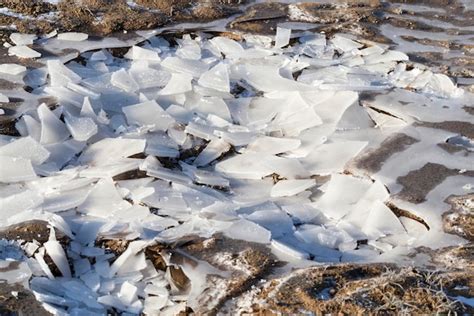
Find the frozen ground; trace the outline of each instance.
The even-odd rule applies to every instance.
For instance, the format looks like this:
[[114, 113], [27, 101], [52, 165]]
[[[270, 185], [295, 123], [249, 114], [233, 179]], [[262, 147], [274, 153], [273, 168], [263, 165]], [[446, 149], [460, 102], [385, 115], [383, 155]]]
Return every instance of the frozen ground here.
[[[0, 137], [0, 224], [6, 228], [36, 219], [51, 225], [37, 237], [2, 243], [0, 255], [6, 270], [3, 277], [12, 283], [24, 282], [49, 312], [60, 315], [104, 314], [113, 309], [119, 313], [173, 315], [181, 311], [248, 312], [261, 302], [260, 291], [278, 293], [291, 278], [284, 277], [274, 283], [265, 283], [264, 277], [280, 277], [294, 268], [343, 263], [388, 263], [398, 266], [427, 267], [443, 260], [429, 252], [468, 244], [472, 240], [473, 178], [473, 94], [431, 67], [410, 60], [406, 54], [382, 44], [348, 34], [320, 34], [282, 24], [271, 37], [242, 33], [227, 37], [214, 32], [223, 26], [219, 21], [200, 26], [208, 31], [185, 31], [180, 35], [159, 35], [165, 30], [143, 31], [125, 38], [112, 36], [100, 39], [83, 33], [52, 33], [41, 37], [11, 33], [9, 53], [32, 64], [4, 63], [0, 64], [3, 133]], [[440, 303], [457, 298], [441, 296], [429, 311], [465, 310], [466, 306]], [[317, 299], [328, 301], [340, 280], [325, 280]], [[439, 279], [413, 276], [428, 289], [442, 290]], [[371, 272], [360, 272], [388, 283], [401, 281], [376, 269]], [[444, 269], [472, 269], [469, 254], [467, 263], [441, 264]], [[229, 297], [237, 297], [248, 289], [252, 280], [262, 285], [230, 303]], [[470, 300], [461, 294], [455, 296], [466, 305]], [[305, 309], [317, 312], [316, 306], [300, 304]], [[170, 26], [171, 31], [195, 25]], [[322, 277], [316, 268], [312, 282]], [[279, 310], [268, 301], [269, 309]]]

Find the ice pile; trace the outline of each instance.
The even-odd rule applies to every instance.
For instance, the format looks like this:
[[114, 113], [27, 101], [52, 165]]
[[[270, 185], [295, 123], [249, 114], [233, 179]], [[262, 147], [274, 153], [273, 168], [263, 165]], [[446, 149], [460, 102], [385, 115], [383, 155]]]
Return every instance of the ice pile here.
[[[55, 97], [58, 106], [43, 104], [19, 112], [16, 127], [22, 137], [1, 135], [0, 140], [0, 177], [1, 223], [7, 225], [37, 218], [46, 220], [73, 239], [65, 252], [52, 232], [48, 243], [28, 245], [32, 277], [30, 286], [39, 300], [55, 315], [102, 315], [111, 307], [123, 313], [155, 315], [176, 314], [190, 298], [175, 288], [168, 274], [157, 270], [145, 256], [144, 249], [155, 242], [170, 243], [188, 235], [210, 236], [220, 232], [232, 238], [267, 244], [286, 261], [310, 259], [323, 262], [393, 260], [427, 233], [425, 227], [411, 218], [398, 218], [387, 205], [391, 197], [387, 188], [395, 184], [396, 174], [380, 176], [349, 168], [353, 159], [366, 149], [375, 147], [392, 134], [405, 130], [410, 133], [411, 123], [429, 115], [414, 105], [406, 105], [406, 109], [416, 109], [404, 115], [389, 103], [359, 106], [359, 91], [407, 96], [432, 102], [431, 110], [434, 116], [443, 103], [460, 108], [456, 100], [468, 97], [445, 75], [433, 73], [424, 66], [409, 64], [407, 55], [378, 44], [337, 35], [329, 39], [317, 34], [304, 34], [291, 45], [291, 30], [279, 28], [275, 38], [245, 34], [242, 41], [203, 33], [176, 38], [177, 45], [172, 45], [161, 37], [153, 37], [138, 46], [133, 46], [123, 58], [117, 58], [105, 49], [82, 53], [82, 58], [64, 64], [58, 59], [48, 59], [46, 67], [35, 71], [37, 76], [24, 75], [25, 69], [15, 65], [0, 65], [0, 71], [14, 75], [32, 85], [34, 98]], [[131, 240], [126, 251], [117, 258], [94, 245], [98, 237]], [[63, 276], [54, 277], [44, 258], [47, 253]], [[25, 45], [11, 51], [21, 57], [36, 57]], [[26, 36], [18, 37], [18, 45], [31, 44]], [[434, 224], [436, 236], [443, 236], [441, 229]], [[62, 36], [64, 40], [78, 40], [69, 34]]]

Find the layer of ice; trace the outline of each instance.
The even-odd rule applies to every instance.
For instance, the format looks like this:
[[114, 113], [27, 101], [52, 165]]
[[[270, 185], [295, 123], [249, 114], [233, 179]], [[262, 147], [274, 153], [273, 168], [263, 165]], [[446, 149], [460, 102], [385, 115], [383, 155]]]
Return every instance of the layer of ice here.
[[[244, 241], [261, 243], [285, 261], [305, 265], [307, 260], [336, 262], [394, 260], [400, 248], [440, 245], [449, 246], [465, 242], [460, 238], [442, 233], [441, 215], [447, 211], [446, 197], [464, 194], [469, 190], [472, 146], [463, 128], [454, 131], [442, 125], [445, 120], [464, 126], [472, 121], [464, 106], [472, 104], [472, 94], [457, 87], [453, 80], [417, 64], [409, 64], [404, 53], [388, 50], [388, 46], [369, 44], [343, 34], [327, 38], [323, 35], [292, 33], [287, 24], [278, 27], [274, 45], [273, 37], [244, 35], [243, 41], [201, 33], [194, 37], [186, 34], [172, 42], [140, 32], [149, 39], [142, 43], [113, 39], [87, 39], [85, 34], [64, 33], [55, 38], [42, 38], [34, 43], [49, 53], [44, 67], [30, 71], [16, 64], [0, 64], [1, 79], [32, 87], [32, 93], [20, 90], [1, 90], [0, 103], [23, 101], [14, 112], [15, 126], [21, 136], [0, 135], [0, 226], [36, 219], [45, 220], [72, 239], [65, 248], [52, 236], [43, 246], [31, 242], [25, 248], [32, 264], [30, 287], [47, 309], [61, 315], [102, 315], [114, 310], [123, 314], [174, 314], [184, 309], [186, 299], [191, 306], [206, 287], [207, 273], [221, 273], [188, 259], [177, 262], [162, 251], [167, 265], [178, 265], [191, 281], [188, 294], [179, 291], [169, 272], [157, 271], [145, 254], [145, 248], [156, 243], [171, 244], [192, 236], [208, 237], [218, 233]], [[404, 198], [406, 191], [399, 180], [430, 163], [461, 171], [439, 182], [423, 197], [414, 196], [420, 203]], [[94, 245], [97, 238], [127, 240], [128, 248], [118, 256]], [[14, 34], [12, 51], [28, 52], [34, 37]], [[399, 217], [389, 207], [392, 203], [424, 219], [431, 230], [411, 219]], [[131, 47], [125, 58], [113, 56], [106, 47]], [[66, 47], [81, 52], [80, 58], [64, 64], [78, 53], [61, 54]], [[61, 275], [54, 276], [46, 261], [51, 258]], [[440, 144], [446, 144], [460, 150], [448, 154]], [[359, 91], [369, 91], [372, 97], [359, 99]]]
[[76, 42], [85, 41], [88, 37], [88, 35], [84, 33], [74, 32], [68, 32], [64, 33], [60, 33], [56, 36], [59, 40], [68, 41], [78, 41]]

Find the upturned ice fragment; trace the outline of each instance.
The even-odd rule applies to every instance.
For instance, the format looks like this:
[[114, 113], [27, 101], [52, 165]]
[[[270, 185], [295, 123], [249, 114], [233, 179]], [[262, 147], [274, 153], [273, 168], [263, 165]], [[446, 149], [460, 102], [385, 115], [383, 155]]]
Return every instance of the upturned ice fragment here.
[[281, 48], [289, 44], [291, 33], [291, 29], [284, 28], [280, 27], [277, 27], [277, 30], [275, 38], [275, 48]]
[[199, 154], [194, 161], [193, 164], [197, 166], [203, 166], [208, 164], [226, 152], [230, 149], [230, 145], [226, 142], [220, 139], [215, 139], [210, 142]]
[[39, 106], [37, 110], [41, 125], [41, 131], [40, 144], [48, 144], [57, 143], [63, 141], [69, 137], [69, 133], [64, 123], [48, 108], [44, 103]]
[[155, 61], [159, 62], [161, 60], [157, 52], [153, 50], [137, 46], [132, 46], [128, 52], [124, 56], [124, 57], [135, 60], [144, 60]]
[[52, 87], [62, 86], [66, 86], [68, 82], [76, 83], [80, 82], [82, 78], [77, 74], [65, 66], [61, 61], [52, 59], [47, 61], [47, 67], [50, 79], [50, 83]]
[[20, 58], [36, 58], [41, 57], [41, 53], [38, 52], [32, 49], [27, 46], [14, 46], [9, 48], [8, 52], [11, 56], [12, 55], [16, 56]]
[[234, 59], [238, 59], [239, 58], [244, 54], [244, 50], [240, 43], [237, 42], [227, 37], [219, 36], [210, 40], [210, 41], [220, 52], [226, 56], [226, 58]]
[[71, 273], [66, 255], [66, 254], [60, 243], [56, 240], [52, 240], [50, 239], [43, 245], [46, 250], [47, 253], [51, 258], [60, 271], [64, 277], [70, 278], [71, 277]]

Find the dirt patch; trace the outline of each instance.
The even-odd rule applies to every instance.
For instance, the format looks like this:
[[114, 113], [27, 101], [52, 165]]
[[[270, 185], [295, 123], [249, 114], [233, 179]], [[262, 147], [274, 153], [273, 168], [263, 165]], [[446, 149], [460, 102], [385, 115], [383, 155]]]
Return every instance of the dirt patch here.
[[[447, 177], [457, 175], [459, 174], [459, 170], [447, 168], [446, 166], [434, 163], [427, 163], [420, 169], [411, 171], [406, 175], [397, 178], [397, 182], [403, 186], [402, 190], [395, 196], [399, 198], [417, 204], [424, 202], [427, 194], [439, 184], [444, 181]], [[467, 171], [464, 175], [470, 175], [474, 173], [474, 171]]]
[[[50, 233], [50, 229], [47, 222], [34, 220], [34, 221], [25, 222], [18, 224], [10, 226], [0, 231], [0, 239], [15, 240], [20, 241], [31, 242], [34, 240], [42, 244], [48, 241]], [[57, 240], [66, 245], [69, 241], [69, 238], [59, 230], [55, 229], [56, 236]]]
[[362, 169], [366, 170], [372, 173], [379, 171], [382, 167], [383, 163], [394, 154], [398, 153], [403, 151], [411, 145], [419, 141], [412, 137], [402, 133], [398, 133], [391, 136], [382, 142], [378, 148], [370, 150], [360, 156], [356, 161], [356, 167]]
[[15, 12], [27, 15], [36, 16], [41, 15], [39, 14], [47, 13], [56, 9], [55, 5], [39, 0], [3, 0], [1, 5], [10, 9]]
[[26, 289], [22, 286], [18, 284], [11, 284], [0, 283], [0, 315], [10, 316], [19, 315], [24, 315], [47, 316], [52, 315], [44, 309], [41, 304], [35, 298], [32, 292]]
[[443, 215], [444, 230], [449, 233], [458, 235], [470, 241], [474, 241], [474, 194], [466, 194], [468, 195], [456, 196], [451, 196], [446, 199], [446, 202], [451, 205], [451, 209]]
[[469, 122], [455, 121], [445, 121], [443, 122], [427, 122], [415, 123], [414, 126], [419, 126], [437, 129], [441, 129], [462, 135], [472, 139], [474, 139], [474, 124]]
[[279, 314], [311, 313], [318, 314], [348, 314], [352, 315], [371, 314], [397, 314], [401, 313], [418, 314], [447, 313], [454, 312], [461, 313], [469, 312], [470, 309], [457, 302], [442, 291], [445, 283], [460, 279], [460, 274], [450, 273], [432, 272], [409, 268], [398, 268], [392, 265], [374, 264], [370, 265], [340, 265], [328, 267], [314, 267], [295, 271], [284, 277], [267, 282], [257, 290], [227, 305], [228, 311], [237, 310], [242, 312]]

